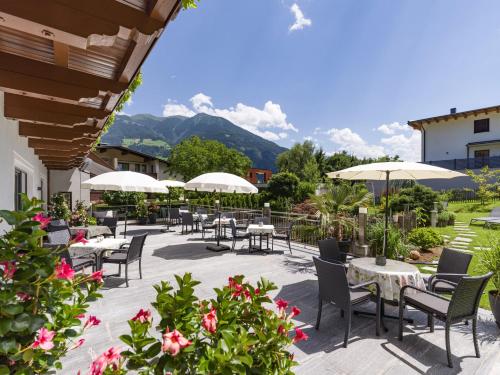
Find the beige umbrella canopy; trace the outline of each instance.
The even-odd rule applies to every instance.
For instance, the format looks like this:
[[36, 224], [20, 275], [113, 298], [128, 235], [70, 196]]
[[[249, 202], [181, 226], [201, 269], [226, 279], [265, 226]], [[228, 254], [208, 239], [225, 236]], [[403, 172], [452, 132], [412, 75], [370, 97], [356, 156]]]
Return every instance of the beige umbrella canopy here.
[[385, 224], [383, 247], [383, 255], [377, 257], [376, 262], [379, 265], [385, 265], [387, 252], [387, 243], [389, 208], [388, 209], [389, 180], [407, 180], [430, 179], [449, 179], [466, 176], [465, 174], [443, 168], [425, 164], [412, 162], [382, 162], [378, 163], [364, 164], [333, 172], [326, 174], [331, 178], [337, 178], [349, 180], [386, 180]]

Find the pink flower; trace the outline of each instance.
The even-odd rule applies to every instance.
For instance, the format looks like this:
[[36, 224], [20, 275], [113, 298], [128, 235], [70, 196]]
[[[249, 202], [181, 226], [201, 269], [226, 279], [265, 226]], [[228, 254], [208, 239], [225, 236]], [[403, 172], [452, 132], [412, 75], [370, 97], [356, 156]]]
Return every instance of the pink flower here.
[[99, 270], [91, 274], [91, 279], [99, 283], [102, 283], [103, 281], [103, 270]]
[[4, 268], [3, 269], [3, 278], [6, 280], [12, 279], [16, 270], [16, 265], [14, 261], [3, 261], [5, 262], [0, 262], [0, 267]]
[[260, 289], [258, 288], [257, 287], [254, 291], [255, 295], [259, 295], [260, 293]]
[[37, 213], [32, 219], [32, 221], [36, 221], [39, 222], [40, 226], [40, 229], [45, 229], [51, 221], [51, 218], [49, 217], [44, 217], [42, 213]]
[[17, 293], [16, 294], [17, 298], [22, 301], [25, 302], [31, 299], [32, 297], [28, 294], [24, 292], [19, 292]]
[[77, 315], [74, 317], [78, 319], [83, 319], [85, 316], [86, 315], [82, 313]]
[[294, 344], [304, 340], [308, 340], [308, 335], [303, 332], [300, 328], [295, 328], [295, 337], [293, 338], [293, 342]]
[[290, 315], [290, 318], [294, 318], [292, 317], [297, 316], [301, 313], [301, 311], [298, 307], [294, 306], [293, 308], [292, 306], [292, 311]]
[[281, 335], [285, 334], [285, 330], [284, 326], [280, 324], [277, 330], [277, 332], [280, 336]]
[[88, 243], [88, 240], [85, 239], [85, 232], [82, 230], [81, 230], [76, 233], [76, 234], [72, 239], [72, 243], [80, 243], [84, 244]]
[[108, 365], [117, 364], [121, 358], [120, 349], [116, 347], [110, 347], [109, 349], [105, 351], [102, 355], [105, 359]]
[[67, 264], [65, 259], [63, 258], [62, 258], [60, 263], [56, 266], [55, 270], [56, 278], [69, 280], [73, 279], [75, 272], [71, 267], [71, 266]]
[[232, 294], [232, 297], [235, 298], [240, 296], [243, 291], [243, 287], [239, 284], [235, 283], [233, 288], [231, 288], [235, 290], [234, 291]]
[[138, 321], [142, 323], [151, 322], [152, 318], [152, 315], [150, 310], [145, 310], [141, 308], [140, 311], [130, 320], [137, 321]]
[[85, 339], [82, 338], [80, 339], [71, 347], [68, 349], [71, 350], [76, 349], [80, 347], [84, 344], [85, 340]]
[[102, 375], [106, 369], [110, 364], [114, 369], [118, 369], [119, 361], [121, 359], [120, 348], [112, 347], [107, 350], [101, 355], [92, 362], [90, 369], [89, 375]]
[[176, 356], [179, 353], [180, 349], [190, 346], [192, 342], [186, 339], [179, 331], [175, 329], [170, 333], [167, 327], [167, 332], [163, 335], [163, 339], [162, 352], [169, 352], [172, 356]]
[[101, 355], [91, 363], [89, 375], [102, 375], [107, 366], [107, 363], [105, 358]]
[[98, 326], [101, 322], [97, 317], [90, 315], [89, 317], [84, 324], [84, 329], [89, 328], [93, 326]]
[[288, 302], [282, 299], [278, 299], [276, 302], [276, 304], [279, 310], [285, 310], [288, 306]]
[[243, 292], [246, 300], [250, 300], [251, 299], [251, 295], [249, 291], [248, 290], [244, 290]]
[[212, 334], [216, 332], [216, 326], [217, 322], [216, 309], [212, 308], [209, 313], [205, 314], [203, 317], [202, 321], [202, 325], [208, 332], [212, 333]]
[[37, 337], [33, 344], [32, 343], [32, 348], [38, 348], [38, 347], [44, 350], [49, 350], [53, 348], [54, 346], [53, 339], [56, 333], [54, 331], [50, 331], [43, 327], [37, 331]]

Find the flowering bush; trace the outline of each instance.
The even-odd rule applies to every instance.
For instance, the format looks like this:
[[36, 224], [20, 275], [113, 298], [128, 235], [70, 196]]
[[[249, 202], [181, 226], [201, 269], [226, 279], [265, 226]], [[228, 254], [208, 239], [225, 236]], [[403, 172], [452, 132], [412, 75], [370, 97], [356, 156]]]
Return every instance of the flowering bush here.
[[88, 214], [88, 209], [82, 201], [77, 201], [74, 209], [71, 214], [70, 223], [71, 226], [82, 226], [95, 225], [97, 220]]
[[[129, 370], [143, 374], [292, 374], [291, 368], [295, 365], [293, 356], [287, 349], [292, 343], [307, 339], [307, 335], [297, 328], [294, 334], [288, 335], [293, 328], [292, 318], [301, 312], [295, 307], [289, 309], [287, 301], [277, 300], [278, 313], [268, 309], [264, 305], [272, 302], [267, 293], [276, 289], [275, 285], [264, 279], [260, 280], [255, 287], [245, 282], [243, 276], [236, 276], [229, 279], [229, 283], [221, 289], [215, 289], [216, 299], [200, 300], [194, 295], [194, 287], [200, 283], [192, 279], [191, 274], [187, 273], [183, 276], [175, 276], [179, 287], [175, 291], [167, 281], [155, 286], [157, 293], [156, 301], [152, 305], [157, 311], [161, 319], [156, 328], [161, 337], [153, 336], [150, 331], [153, 324], [152, 311], [141, 309], [129, 322], [131, 333], [120, 337], [129, 348], [111, 359], [102, 354], [91, 365], [91, 374], [124, 374]], [[118, 348], [111, 348], [113, 353], [117, 353]]]
[[70, 219], [71, 215], [71, 211], [66, 200], [65, 196], [62, 194], [56, 194], [51, 197], [49, 207], [49, 215], [54, 219], [59, 219], [66, 220]]
[[102, 275], [100, 271], [90, 275], [77, 274], [58, 254], [60, 250], [50, 249], [41, 247], [42, 239], [45, 234], [43, 230], [51, 220], [41, 215], [40, 203], [37, 199], [28, 200], [24, 195], [22, 211], [0, 211], [0, 217], [13, 227], [0, 238], [0, 374], [27, 374], [38, 373], [45, 374], [61, 367], [60, 358], [70, 350], [78, 348], [84, 343], [84, 339], [79, 338], [85, 330], [99, 323], [97, 318], [84, 316], [89, 302], [101, 296], [97, 291], [102, 281]]

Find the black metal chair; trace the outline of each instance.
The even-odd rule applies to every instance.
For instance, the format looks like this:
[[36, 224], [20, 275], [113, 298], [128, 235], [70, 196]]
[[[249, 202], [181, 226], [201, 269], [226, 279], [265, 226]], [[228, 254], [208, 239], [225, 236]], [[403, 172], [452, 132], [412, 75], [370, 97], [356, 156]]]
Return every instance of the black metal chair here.
[[274, 240], [280, 240], [285, 241], [288, 245], [290, 253], [291, 254], [292, 254], [291, 245], [291, 236], [293, 228], [294, 222], [290, 221], [285, 229], [277, 228], [276, 227], [275, 232], [272, 236], [272, 250], [274, 250]]
[[172, 226], [172, 224], [176, 225], [180, 223], [180, 215], [179, 208], [170, 208], [169, 210], [169, 214], [168, 214], [170, 223]]
[[[402, 287], [400, 293], [399, 322], [399, 334], [398, 338], [401, 342], [403, 338], [403, 315], [405, 306], [411, 306], [421, 311], [425, 312], [428, 316], [428, 325], [430, 328], [430, 332], [434, 332], [434, 317], [445, 323], [445, 335], [448, 366], [453, 367], [451, 355], [450, 340], [450, 328], [452, 324], [458, 323], [472, 319], [472, 329], [474, 345], [477, 359], [480, 355], [477, 339], [477, 314], [478, 308], [482, 294], [487, 284], [493, 273], [491, 272], [482, 276], [466, 276], [460, 277], [450, 301], [444, 297], [426, 290], [419, 289], [409, 285]], [[408, 289], [414, 290], [413, 294], [405, 294]]]
[[472, 254], [465, 253], [460, 251], [444, 248], [439, 259], [436, 273], [430, 276], [428, 280], [428, 290], [438, 293], [453, 293], [456, 288], [457, 284], [462, 277], [467, 276], [467, 271], [472, 258]]
[[237, 229], [242, 231], [246, 231], [250, 222], [250, 219], [248, 218], [244, 219], [238, 220], [236, 222], [236, 227]]
[[232, 237], [232, 244], [231, 251], [233, 251], [237, 240], [243, 240], [248, 239], [249, 241], [249, 250], [250, 252], [251, 244], [251, 234], [246, 232], [239, 232], [236, 226], [235, 220], [230, 220], [230, 224]]
[[72, 269], [76, 272], [85, 270], [85, 268], [90, 267], [92, 268], [92, 271], [96, 271], [97, 267], [97, 256], [93, 253], [85, 255], [77, 256], [71, 256], [68, 250], [63, 250], [60, 254], [61, 259], [65, 259], [66, 263], [71, 266]]
[[342, 252], [339, 247], [336, 238], [327, 238], [329, 239], [319, 240], [318, 245], [320, 253], [320, 258], [327, 261], [334, 262], [340, 262], [345, 263], [347, 259], [346, 253]]
[[47, 232], [47, 238], [48, 242], [46, 242], [50, 245], [63, 246], [68, 246], [69, 243], [71, 239], [71, 234], [68, 226], [58, 226], [56, 231], [54, 227], [53, 226], [52, 231]]
[[102, 220], [102, 225], [108, 227], [112, 233], [113, 237], [116, 238], [116, 233], [118, 222], [118, 218], [116, 217], [104, 217]]
[[160, 207], [160, 219], [162, 219], [163, 223], [166, 224], [168, 219], [168, 207]]
[[254, 217], [253, 219], [253, 223], [256, 224], [260, 224], [262, 221], [263, 225], [269, 225], [270, 223], [270, 218], [265, 216], [260, 216], [258, 217]]
[[[190, 233], [193, 233], [194, 229], [194, 223], [193, 214], [191, 213], [184, 213], [183, 211], [182, 215], [181, 232], [183, 234], [187, 234], [188, 232], [188, 226], [191, 226], [191, 230]], [[186, 229], [184, 232], [184, 228]]]
[[319, 291], [319, 300], [317, 320], [315, 328], [319, 330], [323, 302], [333, 303], [341, 309], [341, 317], [346, 317], [346, 323], [343, 347], [347, 347], [350, 331], [353, 312], [353, 306], [363, 303], [372, 299], [372, 292], [365, 288], [370, 285], [374, 285], [376, 289], [376, 335], [380, 336], [381, 314], [381, 302], [380, 287], [376, 281], [371, 281], [351, 286], [348, 283], [346, 274], [343, 263], [335, 263], [324, 260], [317, 257], [313, 257], [318, 277]]
[[217, 228], [217, 224], [214, 223], [215, 217], [215, 215], [211, 214], [210, 213], [206, 219], [201, 221], [202, 238], [204, 239], [205, 237], [205, 233], [210, 230], [216, 230]]
[[108, 256], [103, 255], [108, 251], [102, 251], [101, 254], [100, 264], [101, 266], [107, 263], [112, 264], [118, 264], [119, 269], [117, 274], [108, 276], [116, 276], [121, 277], [121, 266], [124, 265], [125, 267], [125, 276], [126, 286], [129, 287], [128, 278], [128, 266], [132, 263], [138, 261], [139, 263], [139, 271], [140, 279], [142, 279], [142, 253], [145, 241], [147, 234], [141, 234], [143, 235], [134, 236], [131, 241], [129, 245], [124, 245], [121, 249], [117, 250], [111, 250], [111, 254]]

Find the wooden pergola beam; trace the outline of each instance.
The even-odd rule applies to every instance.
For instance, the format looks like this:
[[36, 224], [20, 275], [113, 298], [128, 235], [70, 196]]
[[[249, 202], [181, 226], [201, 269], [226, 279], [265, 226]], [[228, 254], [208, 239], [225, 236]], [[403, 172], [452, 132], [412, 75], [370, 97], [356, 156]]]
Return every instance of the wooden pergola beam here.
[[[52, 34], [54, 39], [64, 42], [69, 34], [85, 39], [92, 35], [103, 36], [114, 36], [120, 33], [120, 28], [135, 29], [144, 34], [150, 35], [164, 28], [164, 22], [153, 18], [139, 10], [114, 0], [87, 0], [83, 1], [65, 0], [1, 0], [0, 5], [0, 15], [5, 19], [4, 25], [8, 27], [15, 27], [16, 22], [11, 22], [9, 15], [31, 22], [31, 30], [39, 36], [43, 30]], [[62, 36], [66, 38], [59, 39], [61, 33], [67, 34]], [[25, 22], [24, 29], [28, 26]]]
[[75, 150], [84, 152], [88, 151], [92, 143], [86, 143], [88, 142], [82, 143], [81, 141], [75, 142], [71, 142], [56, 140], [46, 140], [40, 139], [28, 138], [28, 145], [30, 148], [39, 149], [54, 150], [55, 153], [59, 150], [67, 150], [65, 151]]
[[35, 124], [33, 123], [19, 122], [19, 135], [23, 136], [56, 139], [60, 139], [71, 140], [90, 135], [96, 137], [100, 129], [86, 125], [79, 125], [72, 127], [65, 127], [42, 124]]
[[[80, 151], [74, 150], [76, 151], [70, 150], [61, 150], [57, 151], [57, 155], [60, 155], [69, 158], [76, 157], [82, 154], [83, 152], [84, 151]], [[54, 151], [53, 150], [41, 149], [35, 149], [35, 154], [41, 157], [54, 155]]]
[[86, 124], [92, 119], [91, 123], [95, 123], [95, 120], [103, 119], [108, 116], [110, 112], [98, 109], [70, 104], [22, 96], [9, 93], [6, 93], [4, 97], [5, 109], [4, 113], [5, 117], [32, 122], [38, 122], [42, 123], [67, 125], [82, 124]]

